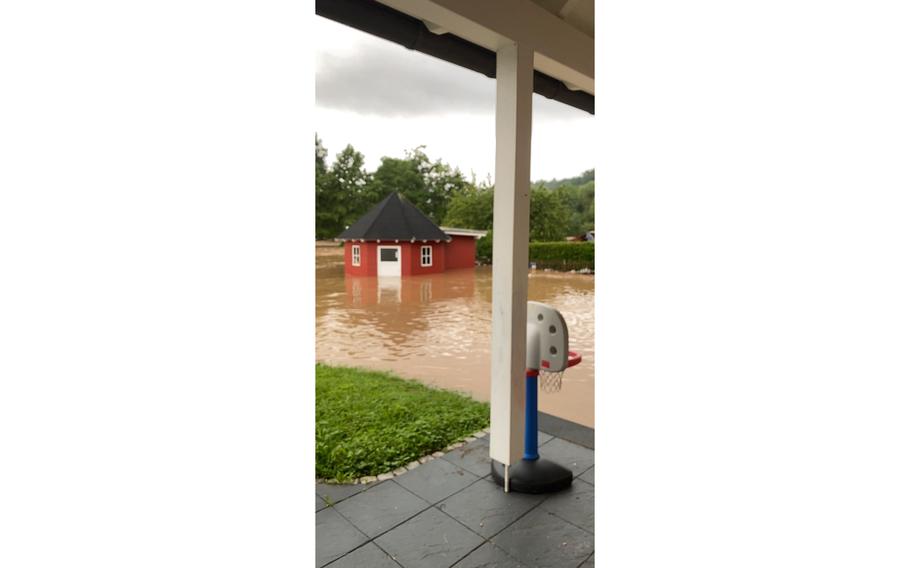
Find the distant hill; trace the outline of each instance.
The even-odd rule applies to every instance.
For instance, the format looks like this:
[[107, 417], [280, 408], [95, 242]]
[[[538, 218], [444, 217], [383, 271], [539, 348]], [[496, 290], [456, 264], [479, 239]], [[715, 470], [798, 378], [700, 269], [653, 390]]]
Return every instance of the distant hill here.
[[548, 181], [544, 181], [542, 180], [534, 182], [533, 185], [541, 185], [551, 190], [564, 185], [575, 186], [582, 186], [589, 182], [593, 182], [595, 178], [595, 174], [593, 169], [590, 169], [575, 177], [562, 179], [555, 179]]
[[570, 216], [566, 230], [566, 235], [580, 235], [595, 228], [595, 177], [594, 170], [590, 169], [575, 177], [548, 181], [538, 181], [533, 184], [536, 188], [541, 185], [554, 194], [569, 210]]

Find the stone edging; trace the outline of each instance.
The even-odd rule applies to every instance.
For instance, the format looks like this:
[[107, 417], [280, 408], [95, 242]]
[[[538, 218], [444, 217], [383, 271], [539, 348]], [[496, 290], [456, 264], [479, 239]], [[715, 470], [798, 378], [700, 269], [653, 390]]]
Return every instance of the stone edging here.
[[375, 476], [366, 476], [356, 479], [349, 483], [342, 483], [332, 479], [316, 479], [318, 483], [342, 485], [352, 485], [367, 484], [379, 481], [384, 481], [396, 477], [416, 468], [420, 465], [428, 462], [434, 459], [442, 457], [445, 453], [461, 447], [468, 443], [487, 436], [490, 431], [489, 427], [466, 437], [460, 441], [451, 444], [442, 450], [422, 457], [394, 470]]

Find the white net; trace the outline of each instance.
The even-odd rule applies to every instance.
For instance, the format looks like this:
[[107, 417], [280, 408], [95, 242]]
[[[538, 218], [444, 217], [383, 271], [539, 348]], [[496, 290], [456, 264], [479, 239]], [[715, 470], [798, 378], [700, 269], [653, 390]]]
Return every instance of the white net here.
[[561, 391], [563, 371], [555, 372], [540, 370], [539, 375], [541, 391], [545, 393], [553, 393]]

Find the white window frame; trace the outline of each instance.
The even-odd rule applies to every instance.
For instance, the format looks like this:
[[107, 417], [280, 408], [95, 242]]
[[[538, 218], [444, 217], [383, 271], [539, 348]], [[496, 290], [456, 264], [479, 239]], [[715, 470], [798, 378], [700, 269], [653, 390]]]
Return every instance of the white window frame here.
[[[432, 255], [433, 247], [429, 245], [422, 245], [420, 249], [420, 267], [428, 267], [432, 266], [432, 260], [433, 254]], [[425, 262], [425, 250], [427, 259]]]
[[352, 245], [351, 251], [352, 253], [352, 266], [361, 266], [361, 249], [360, 245]]

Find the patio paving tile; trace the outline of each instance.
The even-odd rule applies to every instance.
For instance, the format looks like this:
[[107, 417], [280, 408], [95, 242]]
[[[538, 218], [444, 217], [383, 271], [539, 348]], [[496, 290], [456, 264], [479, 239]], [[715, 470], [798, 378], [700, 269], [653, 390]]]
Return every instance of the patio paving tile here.
[[580, 568], [594, 568], [595, 565], [594, 554], [591, 555]]
[[376, 543], [391, 555], [393, 559], [406, 568], [448, 568], [483, 543], [483, 539], [435, 508], [431, 508], [376, 539]]
[[399, 486], [393, 481], [387, 481], [375, 485], [364, 491], [339, 503], [334, 508], [363, 532], [372, 538], [388, 530], [428, 507], [428, 503]]
[[334, 509], [330, 507], [316, 513], [315, 525], [316, 541], [315, 551], [317, 567], [321, 567], [338, 558], [366, 542], [368, 538], [343, 517]]
[[509, 556], [501, 549], [488, 541], [452, 567], [455, 568], [530, 568], [530, 567]]
[[438, 505], [440, 509], [480, 535], [488, 538], [499, 532], [545, 499], [545, 495], [532, 495], [517, 493], [506, 494], [503, 489], [490, 480], [483, 479], [448, 498]]
[[427, 463], [396, 478], [395, 482], [410, 491], [431, 503], [435, 503], [463, 489], [480, 478], [476, 475], [444, 459], [437, 459]]
[[597, 466], [592, 466], [592, 467], [579, 476], [578, 478], [590, 484], [595, 485], [595, 467]]
[[587, 532], [566, 522], [550, 512], [537, 508], [514, 523], [492, 539], [494, 543], [502, 548], [511, 556], [532, 566], [542, 567], [565, 568], [578, 566], [594, 551], [594, 536]]
[[574, 476], [578, 476], [590, 468], [595, 462], [593, 450], [578, 445], [559, 438], [555, 438], [540, 448], [540, 456], [568, 468], [572, 470]]
[[373, 543], [370, 542], [328, 565], [328, 568], [400, 568], [399, 564], [394, 561], [381, 549]]
[[316, 483], [316, 493], [326, 498], [333, 505], [338, 503], [349, 497], [361, 492], [370, 487], [369, 485], [335, 484]]
[[555, 437], [542, 431], [538, 431], [538, 447], [552, 440]]
[[322, 496], [317, 491], [315, 494], [315, 512], [318, 512], [328, 506], [325, 502]]
[[442, 458], [480, 477], [484, 477], [491, 474], [490, 463], [488, 438], [481, 438], [445, 454]]
[[569, 522], [594, 534], [595, 513], [594, 508], [594, 486], [575, 478], [570, 488], [551, 495], [541, 504], [541, 508], [554, 514]]

